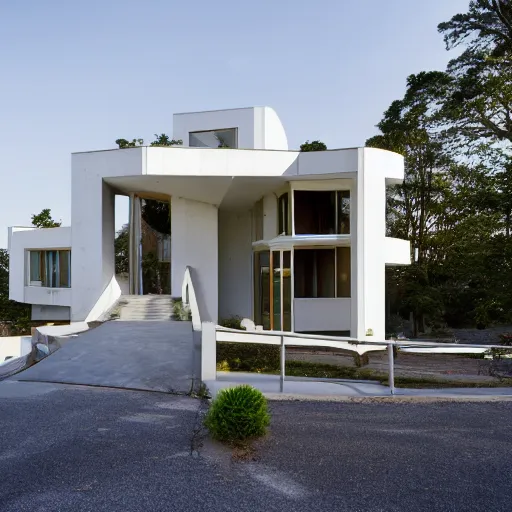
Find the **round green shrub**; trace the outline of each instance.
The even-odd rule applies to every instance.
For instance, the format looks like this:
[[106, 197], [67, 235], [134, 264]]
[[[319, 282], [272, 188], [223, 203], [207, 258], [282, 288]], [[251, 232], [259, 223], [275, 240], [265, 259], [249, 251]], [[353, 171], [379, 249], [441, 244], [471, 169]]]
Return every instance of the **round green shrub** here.
[[266, 399], [260, 391], [248, 385], [241, 385], [222, 390], [213, 401], [205, 419], [205, 424], [214, 438], [223, 441], [240, 441], [264, 435], [270, 420]]

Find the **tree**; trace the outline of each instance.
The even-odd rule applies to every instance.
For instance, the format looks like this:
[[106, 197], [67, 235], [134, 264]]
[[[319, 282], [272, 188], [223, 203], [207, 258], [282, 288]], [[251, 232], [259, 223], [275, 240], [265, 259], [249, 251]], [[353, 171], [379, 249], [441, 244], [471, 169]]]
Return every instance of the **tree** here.
[[450, 78], [444, 73], [434, 72], [409, 76], [404, 97], [393, 102], [378, 125], [381, 133], [367, 141], [366, 145], [403, 153], [405, 161], [405, 178], [403, 184], [390, 188], [388, 192], [387, 235], [411, 240], [411, 256], [413, 263], [410, 267], [392, 268], [387, 271], [387, 285], [393, 296], [392, 310], [405, 315], [412, 314], [414, 336], [424, 330], [426, 324], [435, 325], [443, 322], [465, 324], [475, 319], [478, 304], [488, 302], [492, 291], [481, 282], [486, 273], [483, 263], [489, 242], [498, 229], [498, 217], [491, 201], [495, 194], [495, 181], [490, 178], [488, 169], [481, 162], [473, 164], [456, 160], [448, 140], [440, 135], [438, 114], [446, 86], [450, 84]]
[[512, 4], [507, 0], [471, 0], [467, 13], [457, 14], [447, 22], [439, 24], [438, 31], [442, 33], [448, 50], [462, 45], [466, 47], [461, 55], [450, 62], [447, 70], [452, 81], [444, 104], [442, 113], [450, 125], [449, 134], [455, 138], [458, 145], [470, 143], [479, 143], [483, 140], [495, 142], [512, 142]]
[[32, 225], [38, 228], [52, 228], [61, 226], [61, 222], [57, 222], [52, 219], [51, 214], [51, 209], [43, 209], [39, 214], [35, 214], [31, 216], [32, 221]]
[[116, 274], [123, 274], [129, 272], [129, 231], [128, 226], [126, 223], [117, 234], [114, 242], [115, 258], [115, 270]]
[[[29, 331], [30, 311], [30, 306], [26, 304], [22, 304], [9, 299], [9, 256], [7, 250], [0, 248], [0, 323], [8, 322], [11, 327], [11, 335], [27, 333]], [[1, 328], [0, 333], [1, 336]]]
[[309, 143], [309, 140], [302, 144], [301, 143], [300, 150], [301, 152], [322, 151], [327, 150], [327, 148], [326, 144], [318, 140], [317, 140], [310, 142]]

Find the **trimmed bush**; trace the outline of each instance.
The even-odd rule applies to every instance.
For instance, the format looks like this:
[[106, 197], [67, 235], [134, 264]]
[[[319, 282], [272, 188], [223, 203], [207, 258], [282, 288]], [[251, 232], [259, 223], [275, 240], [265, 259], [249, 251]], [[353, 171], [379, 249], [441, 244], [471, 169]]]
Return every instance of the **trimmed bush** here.
[[217, 369], [220, 371], [241, 371], [264, 372], [272, 372], [280, 370], [280, 347], [276, 345], [218, 342], [217, 345]]
[[231, 316], [231, 317], [220, 320], [219, 324], [223, 327], [234, 329], [242, 330], [246, 329], [240, 325], [243, 319], [239, 316], [235, 315], [237, 316]]
[[213, 437], [221, 441], [241, 441], [261, 436], [265, 434], [270, 421], [266, 399], [260, 391], [248, 385], [240, 385], [235, 387], [222, 390], [212, 403], [205, 419], [205, 425], [210, 431]]

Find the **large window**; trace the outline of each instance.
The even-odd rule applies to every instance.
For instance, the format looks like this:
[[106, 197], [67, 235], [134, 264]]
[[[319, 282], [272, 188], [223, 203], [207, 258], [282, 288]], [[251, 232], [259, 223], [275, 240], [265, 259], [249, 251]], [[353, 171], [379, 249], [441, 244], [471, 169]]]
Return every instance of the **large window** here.
[[71, 254], [70, 250], [48, 250], [44, 251], [29, 251], [29, 285], [56, 288], [69, 288], [71, 284]]
[[349, 246], [326, 249], [295, 249], [294, 254], [294, 298], [333, 298], [350, 297], [351, 282], [350, 277], [351, 269], [350, 250]]
[[294, 192], [294, 220], [295, 234], [300, 235], [317, 235], [350, 234], [350, 191], [306, 191], [298, 190]]
[[236, 149], [238, 147], [237, 134], [237, 128], [230, 128], [232, 129], [213, 130], [209, 131], [189, 132], [189, 147], [195, 147], [220, 148], [232, 148]]

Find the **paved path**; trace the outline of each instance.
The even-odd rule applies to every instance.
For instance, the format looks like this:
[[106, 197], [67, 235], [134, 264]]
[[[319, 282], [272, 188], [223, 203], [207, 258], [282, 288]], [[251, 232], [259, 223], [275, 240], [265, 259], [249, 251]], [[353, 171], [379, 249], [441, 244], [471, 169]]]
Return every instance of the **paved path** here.
[[[328, 400], [345, 399], [349, 397], [387, 397], [391, 395], [390, 388], [375, 381], [353, 380], [320, 379], [301, 377], [289, 377], [285, 378], [283, 394], [280, 390], [280, 375], [275, 375], [240, 372], [217, 372], [217, 380], [207, 380], [205, 383], [213, 397], [222, 389], [242, 384], [249, 384], [263, 392], [270, 399], [290, 399], [303, 397], [320, 400], [330, 399]], [[494, 397], [512, 400], [512, 387], [502, 388], [454, 388], [432, 389], [418, 389], [396, 388], [395, 392], [396, 396], [414, 397], [443, 398], [449, 399], [454, 398], [488, 399]]]
[[194, 367], [198, 364], [197, 347], [194, 343], [191, 322], [155, 321], [111, 321], [71, 339], [59, 350], [32, 367], [12, 377], [15, 380], [79, 384], [181, 393], [190, 393], [193, 381], [197, 387], [197, 373]]
[[207, 512], [230, 511], [300, 512], [323, 511], [356, 512], [455, 512], [509, 512], [512, 489], [510, 454], [512, 450], [512, 403], [434, 403], [430, 404], [271, 402], [271, 434], [259, 444], [252, 458], [234, 461], [228, 451], [206, 440], [198, 455], [192, 451], [199, 440], [196, 434], [199, 418], [199, 400], [165, 394], [25, 382], [0, 381], [0, 509], [4, 512], [136, 512]]

